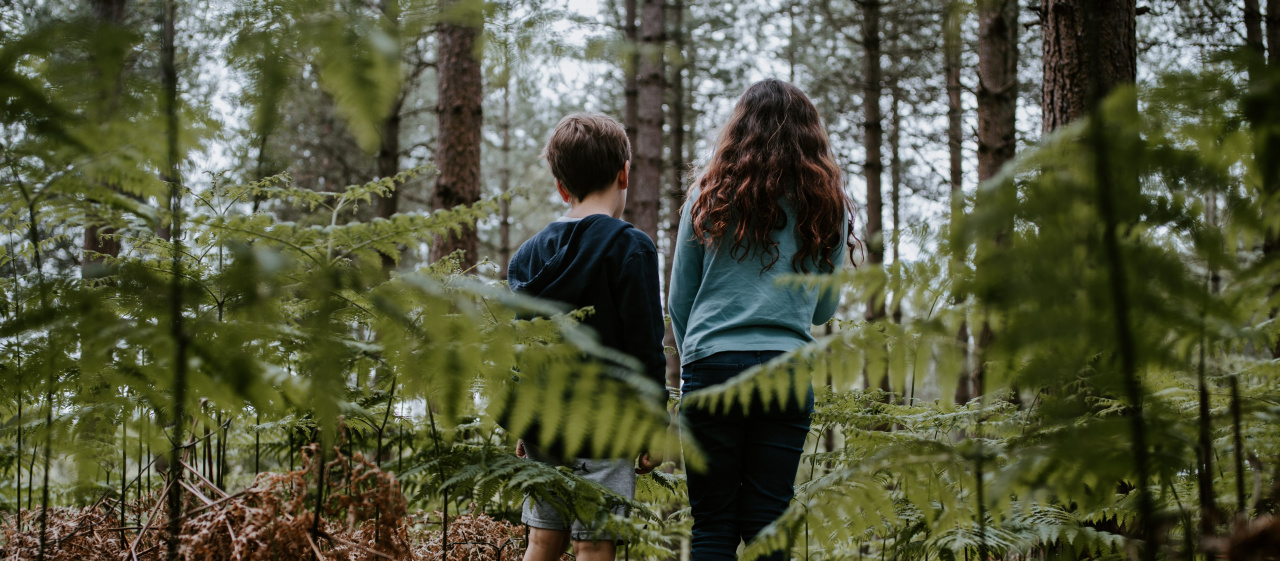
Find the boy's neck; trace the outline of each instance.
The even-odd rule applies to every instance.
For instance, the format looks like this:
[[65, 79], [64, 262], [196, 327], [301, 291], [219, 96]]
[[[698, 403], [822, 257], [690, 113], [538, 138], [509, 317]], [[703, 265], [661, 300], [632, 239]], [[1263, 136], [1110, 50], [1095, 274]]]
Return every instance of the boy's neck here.
[[593, 215], [605, 215], [620, 219], [622, 208], [619, 199], [624, 191], [611, 187], [590, 194], [582, 200], [570, 201], [571, 209], [565, 216], [571, 218], [582, 218]]

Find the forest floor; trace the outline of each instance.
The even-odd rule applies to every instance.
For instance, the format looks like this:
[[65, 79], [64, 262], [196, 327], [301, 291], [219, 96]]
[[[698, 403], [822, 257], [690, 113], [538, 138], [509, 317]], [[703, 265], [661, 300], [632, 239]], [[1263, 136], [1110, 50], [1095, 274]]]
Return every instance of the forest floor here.
[[[517, 561], [522, 557], [526, 539], [526, 528], [473, 511], [448, 518], [447, 560], [443, 555], [444, 520], [440, 511], [408, 513], [404, 495], [394, 475], [381, 470], [360, 455], [338, 457], [325, 464], [325, 479], [320, 486], [314, 444], [298, 471], [259, 474], [249, 488], [229, 495], [184, 461], [184, 476], [179, 482], [184, 503], [179, 536], [179, 559], [186, 561], [286, 561], [310, 559], [333, 561], [425, 561]], [[164, 489], [125, 504], [123, 517], [118, 499], [104, 497], [91, 506], [76, 508], [56, 507], [49, 509], [42, 552], [40, 508], [0, 518], [0, 560], [95, 561], [156, 561], [168, 559], [166, 493], [170, 487], [167, 482]], [[318, 502], [315, 490], [322, 487], [326, 490]], [[316, 519], [316, 505], [323, 515]]]

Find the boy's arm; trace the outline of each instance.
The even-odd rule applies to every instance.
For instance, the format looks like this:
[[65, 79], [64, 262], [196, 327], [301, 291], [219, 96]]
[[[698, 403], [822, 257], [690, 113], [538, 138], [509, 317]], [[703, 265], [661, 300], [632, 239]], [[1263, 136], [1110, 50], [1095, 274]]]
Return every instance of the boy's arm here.
[[688, 201], [682, 211], [674, 250], [672, 272], [670, 280], [668, 310], [671, 317], [673, 331], [678, 351], [684, 352], [683, 342], [694, 301], [701, 282], [704, 253], [703, 245], [694, 240], [691, 218], [691, 203], [697, 196], [697, 189], [690, 191]]
[[631, 253], [624, 261], [619, 282], [620, 318], [624, 333], [623, 341], [624, 351], [639, 360], [645, 368], [645, 374], [664, 387], [666, 363], [663, 342], [664, 326], [660, 298], [659, 274], [656, 250], [650, 242], [650, 247]]

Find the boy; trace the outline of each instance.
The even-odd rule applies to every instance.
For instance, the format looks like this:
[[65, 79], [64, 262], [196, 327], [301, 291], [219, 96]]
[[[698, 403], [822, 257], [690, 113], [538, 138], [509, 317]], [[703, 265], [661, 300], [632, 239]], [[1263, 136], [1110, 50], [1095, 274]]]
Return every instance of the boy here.
[[[619, 219], [624, 209], [629, 176], [630, 144], [624, 128], [615, 120], [605, 115], [574, 113], [560, 120], [542, 154], [548, 163], [561, 198], [571, 206], [570, 211], [523, 244], [512, 257], [508, 269], [508, 281], [512, 291], [564, 303], [573, 308], [593, 307], [595, 311], [582, 322], [596, 331], [604, 345], [637, 358], [660, 385], [664, 383], [665, 358], [662, 341], [664, 327], [659, 294], [659, 277], [656, 247], [646, 234]], [[569, 524], [550, 504], [527, 500], [521, 520], [530, 527], [529, 546], [523, 561], [558, 561], [571, 539], [577, 561], [613, 561], [616, 556], [616, 545], [610, 536], [587, 527], [580, 520]], [[634, 497], [636, 473], [648, 473], [655, 466], [644, 454], [637, 469], [631, 461], [579, 459], [573, 463], [576, 474], [605, 486], [626, 497]], [[526, 457], [524, 442], [517, 444], [517, 456]], [[539, 459], [538, 451], [530, 447], [527, 454]]]

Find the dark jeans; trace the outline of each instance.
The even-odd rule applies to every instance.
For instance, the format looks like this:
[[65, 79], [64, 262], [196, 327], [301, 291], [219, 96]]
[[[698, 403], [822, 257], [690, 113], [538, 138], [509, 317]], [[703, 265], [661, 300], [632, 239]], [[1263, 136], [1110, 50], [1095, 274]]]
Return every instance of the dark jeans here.
[[[782, 410], [774, 403], [767, 411], [756, 395], [748, 409], [734, 407], [726, 412], [721, 408], [711, 411], [682, 407], [682, 414], [707, 460], [707, 471], [688, 473], [688, 487], [693, 519], [692, 538], [692, 561], [727, 561], [736, 559], [736, 550], [740, 541], [749, 541], [784, 512], [794, 495], [793, 486], [809, 427], [814, 398], [811, 387], [803, 407], [791, 396]], [[682, 368], [682, 391], [687, 392], [722, 383], [753, 366], [769, 361], [782, 353], [780, 352], [722, 352], [689, 364]], [[786, 559], [786, 552], [779, 551], [761, 559], [779, 561]]]

